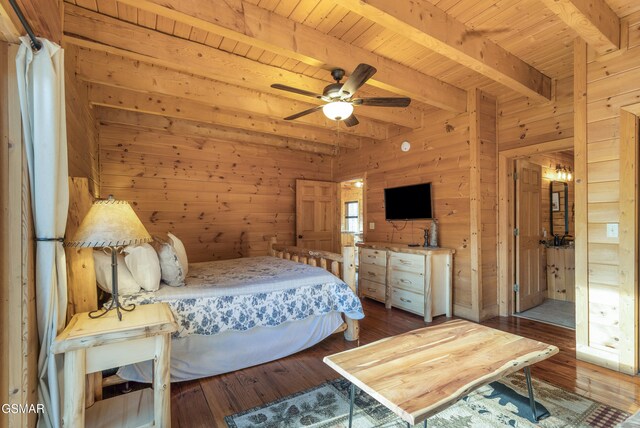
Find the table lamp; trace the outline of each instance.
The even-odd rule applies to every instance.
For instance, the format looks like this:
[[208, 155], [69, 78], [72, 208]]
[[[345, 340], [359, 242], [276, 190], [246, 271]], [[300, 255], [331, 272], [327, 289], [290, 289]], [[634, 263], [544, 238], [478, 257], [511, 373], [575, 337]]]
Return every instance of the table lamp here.
[[90, 312], [88, 317], [99, 318], [115, 308], [119, 320], [123, 320], [121, 310], [130, 312], [136, 307], [132, 304], [125, 307], [119, 303], [118, 292], [117, 255], [125, 246], [145, 243], [153, 240], [128, 202], [116, 200], [110, 195], [108, 199], [95, 201], [81, 223], [72, 240], [66, 242], [65, 246], [72, 247], [101, 248], [111, 254], [112, 280], [112, 299], [108, 307]]

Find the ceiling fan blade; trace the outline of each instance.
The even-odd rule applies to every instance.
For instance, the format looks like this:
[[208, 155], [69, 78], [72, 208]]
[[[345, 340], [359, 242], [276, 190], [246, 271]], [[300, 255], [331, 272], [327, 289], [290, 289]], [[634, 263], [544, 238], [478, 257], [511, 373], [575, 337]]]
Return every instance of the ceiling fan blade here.
[[347, 118], [343, 120], [343, 121], [347, 127], [351, 127], [357, 125], [359, 122], [357, 118], [352, 114]]
[[351, 102], [355, 105], [373, 106], [384, 107], [407, 107], [410, 103], [412, 99], [405, 97], [377, 97], [373, 98], [365, 98], [355, 99]]
[[373, 67], [367, 64], [362, 63], [358, 65], [354, 71], [343, 85], [341, 89], [339, 94], [343, 99], [347, 99], [353, 96], [354, 93], [370, 78], [378, 71]]
[[323, 105], [320, 105], [295, 114], [284, 118], [284, 120], [292, 120], [307, 115], [316, 111], [322, 109]]
[[272, 84], [271, 87], [277, 89], [286, 91], [302, 95], [320, 99], [323, 95], [316, 94], [305, 90], [292, 87], [286, 85], [278, 84]]

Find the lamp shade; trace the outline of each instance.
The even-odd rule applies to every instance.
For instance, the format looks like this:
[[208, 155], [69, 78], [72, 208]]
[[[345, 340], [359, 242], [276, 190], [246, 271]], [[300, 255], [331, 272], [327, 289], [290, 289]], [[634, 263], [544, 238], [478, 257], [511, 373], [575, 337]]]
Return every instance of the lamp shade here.
[[113, 247], [139, 244], [152, 241], [151, 237], [128, 202], [113, 199], [112, 196], [108, 199], [95, 201], [80, 225], [75, 235], [71, 241], [67, 241], [65, 245], [71, 247]]
[[341, 101], [335, 101], [324, 105], [322, 108], [323, 112], [327, 118], [337, 121], [346, 119], [352, 114], [354, 109], [353, 105], [347, 102]]

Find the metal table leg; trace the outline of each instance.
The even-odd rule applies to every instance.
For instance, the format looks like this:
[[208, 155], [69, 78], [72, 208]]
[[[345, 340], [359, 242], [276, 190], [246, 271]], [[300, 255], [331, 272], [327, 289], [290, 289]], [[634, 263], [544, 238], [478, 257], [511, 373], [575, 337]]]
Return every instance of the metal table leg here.
[[355, 384], [351, 383], [350, 390], [350, 402], [349, 421], [349, 425], [348, 423], [349, 428], [352, 428], [353, 408], [354, 408], [355, 388]]
[[536, 406], [531, 379], [530, 368], [525, 366], [524, 371], [526, 378], [527, 385], [529, 396], [530, 405], [533, 416], [533, 418], [536, 422], [538, 421], [538, 417], [536, 409]]

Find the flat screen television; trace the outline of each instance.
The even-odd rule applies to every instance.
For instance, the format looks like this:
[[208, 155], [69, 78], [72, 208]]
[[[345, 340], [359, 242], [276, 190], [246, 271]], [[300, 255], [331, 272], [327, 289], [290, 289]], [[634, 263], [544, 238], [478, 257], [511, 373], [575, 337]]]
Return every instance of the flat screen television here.
[[431, 183], [422, 183], [413, 185], [384, 189], [385, 217], [387, 221], [402, 220], [433, 219], [433, 215], [431, 191]]

